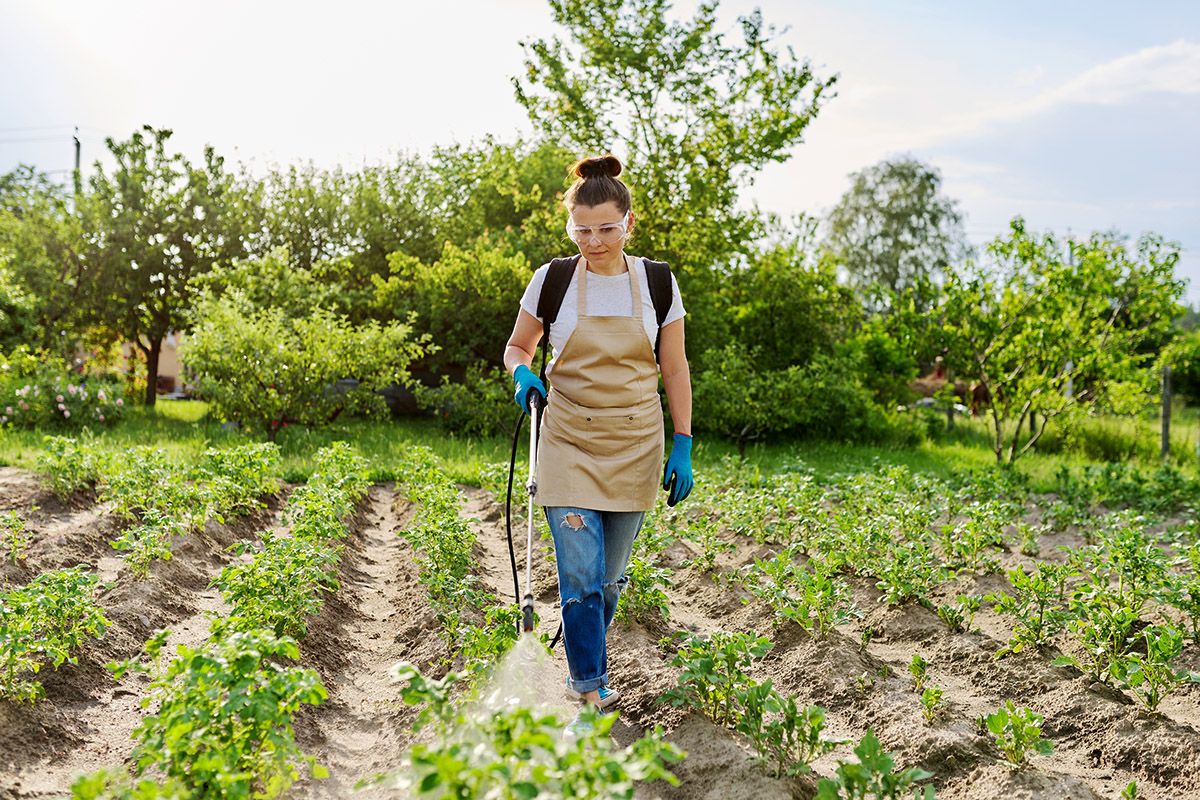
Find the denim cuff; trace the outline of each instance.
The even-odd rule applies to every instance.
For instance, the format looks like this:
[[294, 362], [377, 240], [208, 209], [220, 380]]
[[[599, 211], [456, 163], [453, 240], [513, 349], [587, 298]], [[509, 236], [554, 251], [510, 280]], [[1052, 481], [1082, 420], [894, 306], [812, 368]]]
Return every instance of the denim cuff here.
[[608, 675], [605, 673], [598, 677], [584, 680], [575, 680], [568, 675], [567, 682], [571, 689], [581, 694], [592, 691], [597, 690], [608, 683]]

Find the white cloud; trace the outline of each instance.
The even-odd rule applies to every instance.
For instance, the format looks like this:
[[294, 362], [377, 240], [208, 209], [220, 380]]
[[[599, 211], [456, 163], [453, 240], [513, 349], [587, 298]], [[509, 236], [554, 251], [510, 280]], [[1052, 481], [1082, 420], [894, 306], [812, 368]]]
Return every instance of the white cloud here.
[[[914, 132], [909, 147], [926, 147], [966, 137], [986, 130], [999, 124], [1019, 121], [1066, 104], [1121, 105], [1150, 94], [1200, 94], [1200, 43], [1181, 40], [1168, 44], [1149, 47], [1095, 66], [1059, 84], [1028, 97], [1005, 103], [991, 104], [964, 114], [952, 115], [939, 123]], [[1019, 76], [1016, 83], [1025, 84], [1027, 79]]]

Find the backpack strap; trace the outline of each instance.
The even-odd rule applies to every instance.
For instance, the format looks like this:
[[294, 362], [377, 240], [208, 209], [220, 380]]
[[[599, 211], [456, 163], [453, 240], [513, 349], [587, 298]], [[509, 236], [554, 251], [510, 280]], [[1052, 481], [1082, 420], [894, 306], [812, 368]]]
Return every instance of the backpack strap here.
[[[539, 297], [537, 310], [543, 326], [541, 379], [545, 384], [546, 376], [547, 354], [550, 348], [550, 329], [557, 317], [580, 255], [551, 260]], [[667, 263], [643, 259], [646, 267], [647, 282], [660, 333], [655, 342], [654, 350], [655, 358], [659, 361], [659, 347], [661, 336], [661, 328], [673, 302], [673, 288], [670, 268]]]
[[671, 274], [669, 266], [666, 262], [660, 262], [643, 259], [645, 264], [649, 292], [655, 311], [660, 336], [656, 337], [654, 350], [656, 361], [659, 361], [659, 347], [661, 339], [661, 328], [673, 302], [673, 290]]
[[542, 319], [543, 333], [542, 343], [543, 354], [540, 377], [544, 385], [546, 380], [547, 354], [550, 349], [550, 327], [556, 320], [580, 255], [571, 257], [555, 259], [551, 261], [539, 295], [536, 315]]

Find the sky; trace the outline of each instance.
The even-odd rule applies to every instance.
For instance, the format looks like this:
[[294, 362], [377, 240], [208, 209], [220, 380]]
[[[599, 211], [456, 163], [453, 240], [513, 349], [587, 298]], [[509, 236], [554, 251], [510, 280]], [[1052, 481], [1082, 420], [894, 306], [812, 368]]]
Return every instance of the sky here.
[[[810, 61], [819, 76], [838, 75], [835, 97], [828, 101], [786, 163], [769, 165], [747, 192], [747, 201], [782, 214], [825, 214], [849, 185], [849, 174], [888, 158], [909, 154], [941, 170], [944, 193], [960, 202], [968, 236], [977, 246], [1004, 232], [1011, 217], [1021, 214], [1031, 229], [1083, 236], [1093, 231], [1156, 232], [1183, 246], [1178, 275], [1189, 280], [1188, 302], [1200, 301], [1200, 1], [1148, 0], [1144, 2], [1012, 0], [879, 0], [723, 0], [718, 15], [732, 33], [738, 16], [760, 7], [766, 21], [781, 28], [777, 41]], [[323, 167], [386, 163], [400, 153], [427, 153], [433, 145], [474, 141], [490, 134], [505, 142], [533, 132], [509, 81], [522, 70], [521, 42], [557, 34], [546, 0], [461, 0], [328, 3], [213, 0], [201, 4], [150, 0], [0, 0], [0, 173], [26, 162], [65, 180], [73, 163], [72, 128], [79, 126], [85, 167], [104, 154], [104, 136], [125, 139], [144, 124], [173, 129], [172, 145], [198, 162], [205, 144], [257, 173], [274, 164], [310, 162]], [[673, 13], [689, 17], [695, 2], [679, 2]]]

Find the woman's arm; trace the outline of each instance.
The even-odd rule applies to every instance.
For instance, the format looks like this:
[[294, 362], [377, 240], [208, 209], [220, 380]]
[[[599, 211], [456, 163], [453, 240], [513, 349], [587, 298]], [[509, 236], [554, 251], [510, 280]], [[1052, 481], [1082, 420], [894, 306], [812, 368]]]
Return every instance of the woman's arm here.
[[534, 316], [522, 308], [519, 313], [512, 333], [507, 343], [503, 358], [505, 367], [510, 375], [514, 372], [519, 365], [530, 366], [543, 333], [542, 323]]
[[686, 356], [685, 347], [684, 320], [680, 319], [663, 327], [660, 331], [659, 355], [662, 378], [675, 433], [692, 435], [692, 393], [689, 367]]

